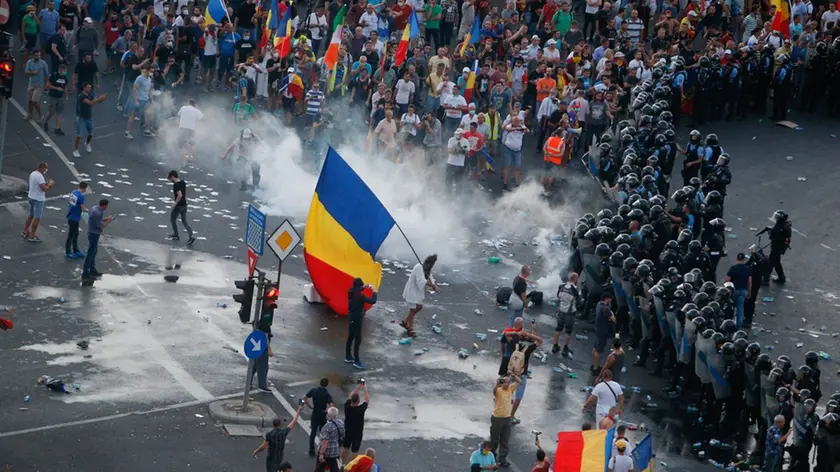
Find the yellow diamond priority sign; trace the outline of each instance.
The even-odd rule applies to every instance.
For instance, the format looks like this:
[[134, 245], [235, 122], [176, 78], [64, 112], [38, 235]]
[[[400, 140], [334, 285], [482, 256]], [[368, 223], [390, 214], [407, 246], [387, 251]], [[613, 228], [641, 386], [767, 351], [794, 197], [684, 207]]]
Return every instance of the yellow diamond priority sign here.
[[269, 236], [267, 243], [269, 247], [275, 254], [281, 262], [285, 260], [298, 245], [301, 240], [300, 236], [288, 220], [284, 220], [282, 224]]

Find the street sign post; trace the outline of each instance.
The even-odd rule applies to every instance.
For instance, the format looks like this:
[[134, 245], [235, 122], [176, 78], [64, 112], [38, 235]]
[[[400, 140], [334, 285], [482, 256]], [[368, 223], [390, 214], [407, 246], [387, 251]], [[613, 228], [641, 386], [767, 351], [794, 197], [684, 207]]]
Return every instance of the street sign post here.
[[254, 331], [247, 336], [244, 345], [244, 353], [248, 359], [256, 359], [260, 357], [266, 349], [268, 345], [268, 339], [266, 333], [258, 330], [259, 331]]
[[246, 225], [246, 229], [245, 240], [247, 245], [253, 252], [259, 256], [263, 255], [265, 239], [266, 216], [251, 203], [248, 208], [248, 217]]
[[249, 247], [247, 251], [248, 273], [249, 277], [253, 276], [254, 271], [256, 267], [256, 265], [258, 258], [257, 254]]
[[284, 261], [301, 242], [301, 237], [287, 218], [268, 238], [268, 246], [279, 259], [278, 266], [278, 273], [277, 277], [278, 287], [282, 272], [282, 265]]

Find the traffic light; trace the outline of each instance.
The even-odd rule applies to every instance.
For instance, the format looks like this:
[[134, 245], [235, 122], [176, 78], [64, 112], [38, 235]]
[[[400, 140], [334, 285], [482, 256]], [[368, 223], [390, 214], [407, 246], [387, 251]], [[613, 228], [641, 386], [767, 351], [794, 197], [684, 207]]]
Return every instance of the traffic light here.
[[234, 294], [232, 299], [241, 305], [239, 312], [239, 316], [242, 323], [249, 323], [251, 320], [253, 296], [255, 285], [255, 281], [249, 278], [249, 279], [235, 281], [235, 285], [237, 289], [242, 290], [243, 294]]
[[0, 96], [8, 99], [12, 97], [15, 69], [15, 60], [12, 58], [4, 58], [0, 60]]
[[270, 327], [273, 322], [274, 311], [277, 307], [277, 300], [279, 296], [279, 284], [270, 282], [266, 285], [262, 300], [262, 307], [260, 324], [264, 327]]

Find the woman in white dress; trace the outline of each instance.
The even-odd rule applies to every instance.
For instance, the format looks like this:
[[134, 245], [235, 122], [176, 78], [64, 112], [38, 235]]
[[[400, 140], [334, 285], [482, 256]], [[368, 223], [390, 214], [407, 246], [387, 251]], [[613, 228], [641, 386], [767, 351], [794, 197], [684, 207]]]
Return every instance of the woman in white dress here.
[[418, 263], [413, 268], [404, 288], [403, 297], [406, 302], [415, 306], [409, 310], [407, 317], [399, 324], [408, 331], [410, 335], [414, 336], [413, 325], [414, 319], [418, 312], [422, 310], [426, 286], [436, 291], [439, 290], [439, 286], [435, 283], [431, 273], [433, 267], [437, 260], [437, 254], [432, 254], [426, 258], [422, 264]]

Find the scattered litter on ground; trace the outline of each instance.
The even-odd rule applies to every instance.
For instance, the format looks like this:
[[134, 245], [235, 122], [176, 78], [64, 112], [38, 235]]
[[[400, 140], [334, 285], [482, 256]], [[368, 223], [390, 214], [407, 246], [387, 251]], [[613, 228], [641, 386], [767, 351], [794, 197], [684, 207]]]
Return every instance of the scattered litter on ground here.
[[442, 332], [441, 327], [436, 325], [432, 327], [433, 332], [436, 334], [440, 335]]
[[804, 345], [804, 343], [796, 343], [796, 348], [802, 348]]
[[395, 313], [396, 313], [396, 309], [395, 309], [391, 307], [387, 307], [385, 308], [387, 312], [392, 314]]
[[785, 160], [789, 162], [794, 160], [793, 156], [786, 156]]
[[459, 358], [464, 359], [468, 358], [469, 357], [469, 353], [467, 349], [465, 348], [461, 348], [458, 352]]
[[163, 277], [165, 281], [171, 283], [175, 283], [179, 280], [179, 276], [173, 275], [167, 275]]
[[774, 297], [768, 296], [764, 296], [766, 297], [762, 297], [762, 302], [767, 303], [773, 303], [775, 299]]
[[89, 346], [89, 341], [84, 340], [82, 341], [77, 342], [76, 346], [83, 350], [87, 350]]
[[483, 315], [482, 311], [479, 309], [475, 309], [474, 312], [477, 315]]
[[401, 345], [409, 345], [412, 343], [413, 339], [414, 338], [408, 337], [400, 339], [398, 343]]
[[797, 177], [797, 181], [802, 182], [806, 182], [807, 180], [807, 178], [805, 177], [799, 176], [801, 177]]
[[324, 327], [320, 328], [320, 331], [324, 331], [328, 330], [328, 327]]

